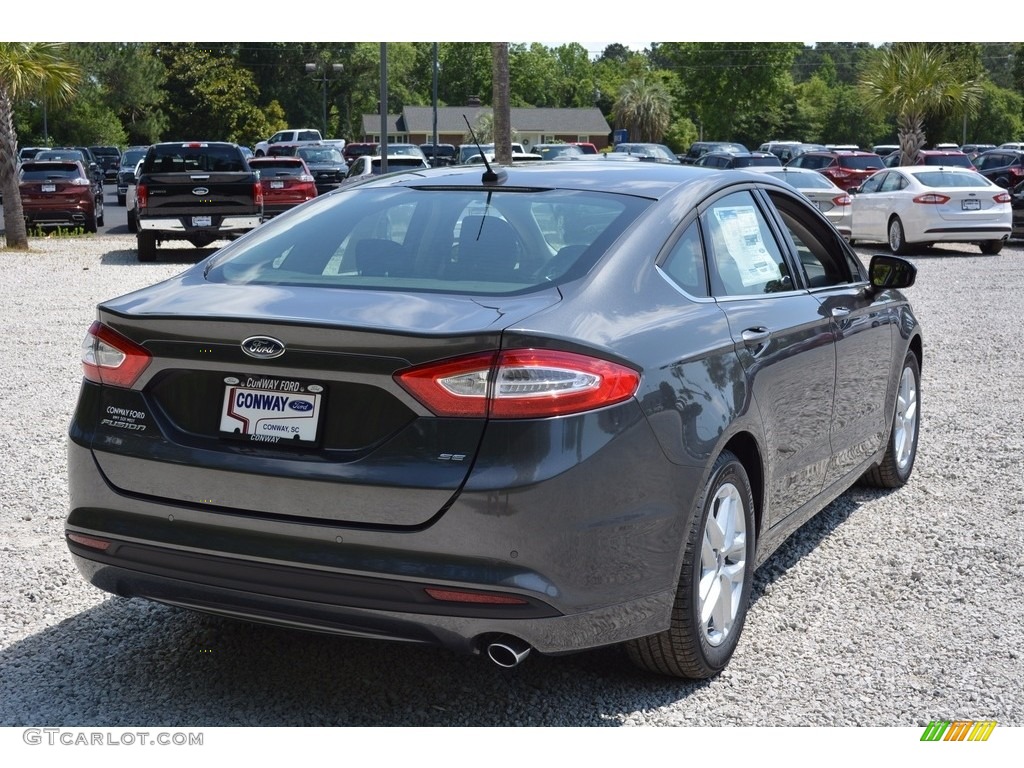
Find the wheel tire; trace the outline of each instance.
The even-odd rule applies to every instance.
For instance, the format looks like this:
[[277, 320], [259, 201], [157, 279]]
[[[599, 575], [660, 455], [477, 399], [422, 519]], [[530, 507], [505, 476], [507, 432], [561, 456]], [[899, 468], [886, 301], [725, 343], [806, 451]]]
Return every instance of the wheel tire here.
[[130, 233], [138, 233], [138, 228], [136, 212], [134, 209], [127, 211], [127, 228]]
[[908, 350], [903, 366], [897, 390], [893, 416], [885, 454], [881, 461], [869, 469], [862, 478], [863, 484], [883, 488], [897, 488], [903, 486], [911, 475], [916, 457], [920, 422], [920, 365], [915, 353]]
[[98, 226], [105, 226], [104, 217], [104, 206], [102, 200], [99, 203], [97, 216], [96, 221]]
[[749, 603], [754, 565], [754, 525], [753, 496], [746, 471], [736, 456], [726, 450], [716, 461], [701, 497], [685, 547], [682, 566], [669, 629], [654, 635], [625, 642], [625, 649], [633, 664], [654, 673], [693, 679], [706, 679], [717, 675], [728, 663], [738, 643]]
[[117, 198], [117, 202], [118, 206], [122, 206], [122, 207], [126, 205], [126, 195], [122, 195], [118, 194]]
[[1004, 244], [1004, 240], [992, 240], [988, 241], [984, 241], [979, 244], [980, 249], [982, 254], [991, 255], [997, 255], [1002, 249]]
[[893, 217], [889, 223], [888, 234], [889, 247], [893, 254], [898, 255], [902, 255], [906, 254], [908, 250], [902, 223], [898, 217]]
[[145, 231], [140, 231], [137, 235], [137, 245], [138, 251], [137, 256], [139, 262], [153, 262], [156, 258], [156, 236], [155, 232]]
[[84, 228], [87, 233], [98, 233], [97, 218], [94, 212], [94, 214], [87, 216], [84, 224]]

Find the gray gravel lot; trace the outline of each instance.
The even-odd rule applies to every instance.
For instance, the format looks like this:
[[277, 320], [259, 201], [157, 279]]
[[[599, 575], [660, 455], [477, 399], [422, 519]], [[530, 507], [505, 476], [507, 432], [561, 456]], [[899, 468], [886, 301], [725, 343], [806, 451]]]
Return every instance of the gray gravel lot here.
[[132, 237], [33, 240], [31, 253], [1, 252], [4, 280], [3, 319], [8, 371], [0, 396], [5, 445], [0, 482], [0, 726], [484, 726], [851, 725], [924, 727], [931, 719], [996, 719], [1000, 726], [1024, 726], [1024, 586], [1024, 470], [1022, 464], [1024, 354], [1018, 335], [1024, 312], [1024, 248], [1015, 243], [997, 256], [980, 256], [975, 247], [945, 246], [911, 258], [919, 267], [918, 284], [908, 291], [925, 331], [920, 451], [912, 481], [897, 493], [853, 488], [806, 525], [756, 574], [754, 600], [738, 650], [726, 672], [711, 682], [691, 683], [642, 675], [614, 648], [557, 658], [533, 655], [515, 671], [429, 648], [316, 635], [238, 623], [102, 593], [78, 576], [62, 539], [67, 508], [65, 434], [80, 382], [79, 346], [99, 301], [180, 272], [198, 253], [187, 247], [179, 260], [136, 264]]

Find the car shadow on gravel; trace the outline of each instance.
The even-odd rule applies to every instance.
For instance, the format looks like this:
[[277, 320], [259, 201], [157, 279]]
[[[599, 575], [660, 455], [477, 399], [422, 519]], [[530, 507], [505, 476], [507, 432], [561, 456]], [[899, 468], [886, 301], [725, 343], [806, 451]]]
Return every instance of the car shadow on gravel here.
[[880, 498], [892, 492], [888, 490], [855, 485], [828, 505], [794, 532], [767, 561], [762, 564], [754, 574], [751, 601], [751, 607], [770, 589], [771, 585], [808, 554], [815, 549], [866, 502]]
[[[218, 250], [218, 248], [196, 248], [190, 245], [183, 247], [161, 247], [157, 249], [156, 259], [152, 264], [161, 264], [178, 263], [188, 265], [198, 263]], [[101, 264], [106, 266], [115, 265], [145, 265], [138, 261], [136, 248], [122, 250], [118, 249], [105, 252], [101, 257]]]
[[[517, 669], [502, 669], [481, 657], [458, 655], [440, 648], [318, 634], [229, 620], [145, 601], [111, 596], [101, 603], [0, 651], [0, 726], [159, 727], [270, 726], [574, 726], [591, 727], [626, 725], [632, 713], [664, 711], [710, 685], [736, 685], [731, 668], [712, 681], [687, 681], [647, 674], [633, 666], [621, 648], [613, 647], [555, 657], [532, 653]], [[796, 531], [754, 575], [752, 607], [778, 579], [829, 536], [864, 504], [888, 492], [859, 486], [845, 493]], [[714, 712], [694, 713], [693, 721], [672, 724], [712, 724]]]
[[631, 711], [669, 706], [709, 683], [681, 681], [644, 674], [632, 666], [622, 651], [611, 648], [558, 657], [533, 654], [516, 669], [501, 669], [481, 657], [463, 656], [433, 647], [323, 635], [238, 622], [134, 599], [114, 597], [0, 651], [0, 726], [155, 727], [286, 726], [618, 726]]

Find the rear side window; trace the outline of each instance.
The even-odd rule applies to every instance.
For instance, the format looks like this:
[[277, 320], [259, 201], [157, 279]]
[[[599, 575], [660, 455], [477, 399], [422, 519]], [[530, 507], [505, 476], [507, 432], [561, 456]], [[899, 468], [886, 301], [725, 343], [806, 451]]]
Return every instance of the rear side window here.
[[734, 193], [715, 202], [700, 217], [712, 294], [716, 296], [736, 296], [772, 293], [792, 289], [792, 282], [781, 251], [760, 209], [748, 191]]
[[695, 221], [683, 233], [660, 266], [667, 276], [688, 294], [697, 297], [708, 297], [708, 290], [704, 254], [698, 225]]

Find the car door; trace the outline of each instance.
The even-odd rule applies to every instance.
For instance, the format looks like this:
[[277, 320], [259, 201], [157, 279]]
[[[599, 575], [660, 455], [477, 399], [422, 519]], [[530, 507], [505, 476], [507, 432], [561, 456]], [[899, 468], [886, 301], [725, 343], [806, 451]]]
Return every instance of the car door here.
[[767, 209], [771, 204], [750, 188], [720, 196], [702, 207], [699, 216], [712, 294], [726, 316], [737, 354], [747, 376], [763, 423], [767, 523], [773, 525], [819, 494], [831, 459], [829, 430], [832, 419], [836, 364], [832, 320], [821, 311], [821, 304], [795, 279], [787, 248], [780, 246], [777, 228], [767, 222], [776, 215]]
[[[884, 442], [891, 419], [885, 405], [891, 374], [891, 349], [899, 318], [889, 292], [866, 294], [867, 275], [863, 265], [834, 229], [784, 192], [766, 191], [783, 222], [784, 238], [799, 266], [800, 280], [820, 307], [820, 315], [829, 322], [835, 342], [836, 372], [834, 405], [828, 429], [831, 453], [831, 460], [825, 474], [825, 486], [843, 478], [859, 468]], [[901, 174], [890, 173], [897, 181], [905, 181]]]
[[882, 184], [889, 175], [889, 171], [880, 171], [861, 183], [858, 191], [851, 196], [852, 210], [852, 237], [873, 240], [887, 240], [882, 201], [879, 195]]

